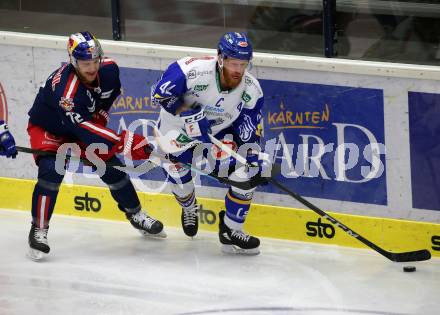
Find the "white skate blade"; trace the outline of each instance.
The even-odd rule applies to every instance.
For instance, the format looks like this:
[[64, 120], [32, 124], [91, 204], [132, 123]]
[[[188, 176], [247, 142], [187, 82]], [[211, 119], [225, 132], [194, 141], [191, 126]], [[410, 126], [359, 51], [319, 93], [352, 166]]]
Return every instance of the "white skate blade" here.
[[237, 246], [232, 245], [222, 244], [222, 252], [228, 254], [250, 255], [258, 255], [260, 252], [259, 247], [251, 249], [243, 249]]
[[46, 258], [47, 254], [41, 251], [31, 248], [29, 248], [29, 250], [27, 254], [28, 258], [29, 258], [34, 261], [40, 261]]
[[138, 230], [141, 234], [142, 235], [149, 238], [166, 238], [167, 236], [166, 232], [163, 230], [160, 232], [156, 234], [151, 234], [143, 230]]

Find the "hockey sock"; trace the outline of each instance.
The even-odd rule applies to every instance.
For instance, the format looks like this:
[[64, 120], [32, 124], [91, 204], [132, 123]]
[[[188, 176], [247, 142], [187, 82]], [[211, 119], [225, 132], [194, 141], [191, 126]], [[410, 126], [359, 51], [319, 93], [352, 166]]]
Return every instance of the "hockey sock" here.
[[226, 209], [225, 224], [230, 228], [236, 230], [241, 230], [244, 222], [248, 213], [250, 207], [252, 196], [252, 192], [249, 197], [235, 192], [230, 188], [227, 193], [225, 197], [225, 205]]
[[106, 172], [101, 178], [108, 186], [110, 190], [111, 194], [120, 207], [121, 207], [128, 213], [135, 213], [139, 211], [141, 207], [140, 202], [135, 189], [128, 175], [114, 168], [107, 168]]
[[32, 199], [32, 211], [33, 223], [40, 228], [47, 228], [53, 212], [59, 190], [59, 187], [65, 174], [58, 174], [55, 168], [55, 157], [40, 157], [38, 161], [38, 180], [34, 188]]
[[183, 197], [178, 196], [177, 194], [173, 193], [177, 201], [180, 205], [184, 209], [192, 207], [196, 202], [195, 193], [194, 189], [190, 194]]

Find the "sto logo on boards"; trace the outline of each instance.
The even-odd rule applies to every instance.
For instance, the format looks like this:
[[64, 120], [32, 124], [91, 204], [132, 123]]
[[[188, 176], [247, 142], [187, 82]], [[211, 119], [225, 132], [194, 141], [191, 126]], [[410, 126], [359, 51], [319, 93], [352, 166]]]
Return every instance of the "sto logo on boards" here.
[[315, 222], [307, 222], [306, 224], [306, 228], [308, 231], [306, 234], [309, 236], [314, 237], [318, 236], [320, 238], [324, 238], [322, 237], [328, 238], [330, 239], [334, 237], [335, 233], [335, 229], [332, 225], [327, 223], [323, 223], [320, 218]]
[[76, 196], [74, 197], [75, 209], [81, 211], [85, 210], [88, 211], [99, 212], [101, 209], [101, 203], [99, 199], [98, 198], [94, 198], [88, 195], [87, 191], [84, 196]]
[[433, 235], [431, 239], [432, 245], [432, 249], [436, 251], [440, 251], [440, 235]]
[[199, 212], [200, 223], [202, 224], [206, 224], [211, 225], [215, 224], [217, 220], [215, 212], [211, 210], [203, 208], [203, 205], [200, 205]]

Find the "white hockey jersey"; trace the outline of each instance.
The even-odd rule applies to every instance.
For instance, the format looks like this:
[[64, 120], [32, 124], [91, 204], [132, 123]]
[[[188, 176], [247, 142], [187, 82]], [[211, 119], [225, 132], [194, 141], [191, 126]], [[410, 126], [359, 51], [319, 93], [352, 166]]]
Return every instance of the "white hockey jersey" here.
[[182, 106], [201, 105], [211, 125], [212, 134], [215, 135], [226, 129], [231, 127], [234, 133], [238, 135], [243, 143], [250, 142], [257, 142], [260, 136], [261, 128], [260, 124], [261, 118], [261, 109], [263, 105], [263, 92], [258, 82], [251, 74], [246, 71], [240, 84], [234, 89], [227, 91], [221, 91], [219, 74], [216, 68], [216, 57], [211, 56], [207, 57], [185, 57], [171, 64], [163, 74], [160, 80], [152, 89], [152, 100], [162, 106], [158, 124], [161, 135], [173, 133], [175, 138], [185, 134], [185, 128], [182, 120], [175, 112]]

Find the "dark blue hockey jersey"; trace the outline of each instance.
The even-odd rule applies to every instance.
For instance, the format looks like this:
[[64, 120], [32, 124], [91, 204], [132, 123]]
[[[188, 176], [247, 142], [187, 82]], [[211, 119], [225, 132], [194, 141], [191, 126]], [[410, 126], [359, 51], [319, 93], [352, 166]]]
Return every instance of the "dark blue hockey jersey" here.
[[119, 69], [116, 63], [110, 59], [104, 58], [99, 69], [97, 79], [97, 85], [93, 87], [81, 82], [74, 69], [71, 64], [65, 64], [50, 75], [44, 86], [40, 88], [33, 105], [29, 112], [30, 123], [37, 125], [55, 135], [69, 137], [76, 141], [82, 142], [87, 145], [93, 143], [104, 143], [111, 146], [119, 140], [119, 136], [112, 130], [95, 123], [92, 120], [92, 115], [100, 110], [108, 111], [116, 98], [120, 93], [121, 84], [119, 77]]

